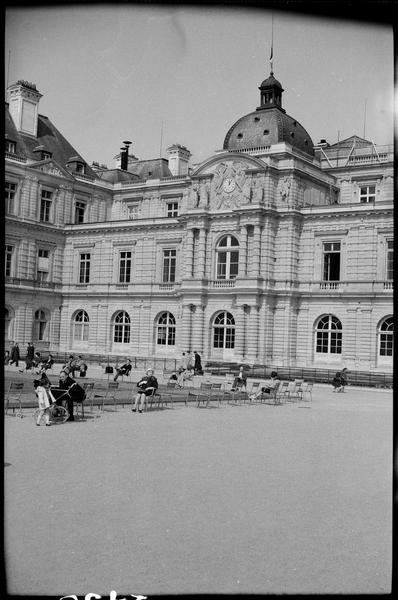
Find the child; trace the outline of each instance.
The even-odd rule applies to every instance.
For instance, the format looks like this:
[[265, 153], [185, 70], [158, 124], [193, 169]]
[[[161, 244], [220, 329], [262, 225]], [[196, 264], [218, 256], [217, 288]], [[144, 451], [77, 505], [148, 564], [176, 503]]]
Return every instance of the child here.
[[49, 384], [44, 380], [39, 380], [37, 379], [33, 382], [35, 390], [35, 393], [38, 399], [39, 409], [36, 425], [40, 426], [41, 419], [44, 417], [45, 425], [50, 427], [50, 406], [55, 400], [50, 390]]

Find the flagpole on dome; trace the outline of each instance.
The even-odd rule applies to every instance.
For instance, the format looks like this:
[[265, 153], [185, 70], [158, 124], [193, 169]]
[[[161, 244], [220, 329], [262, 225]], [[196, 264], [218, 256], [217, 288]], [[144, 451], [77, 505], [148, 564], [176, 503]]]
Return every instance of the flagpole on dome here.
[[271, 35], [271, 44], [270, 63], [270, 67], [271, 75], [273, 75], [273, 25], [274, 21], [273, 10], [272, 11], [272, 16]]

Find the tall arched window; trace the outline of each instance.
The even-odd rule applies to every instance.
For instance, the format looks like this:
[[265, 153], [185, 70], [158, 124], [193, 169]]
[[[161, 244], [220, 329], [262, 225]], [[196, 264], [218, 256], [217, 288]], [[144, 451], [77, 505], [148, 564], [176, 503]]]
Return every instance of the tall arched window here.
[[157, 326], [157, 345], [175, 346], [176, 322], [174, 316], [168, 312], [164, 312], [159, 316]]
[[379, 326], [378, 334], [379, 340], [379, 345], [378, 343], [380, 357], [393, 357], [394, 328], [393, 321], [393, 317], [389, 316], [383, 320]]
[[239, 245], [238, 241], [234, 236], [226, 235], [219, 242], [216, 248], [217, 258], [217, 266], [216, 279], [233, 279], [237, 277], [239, 264]]
[[114, 334], [113, 339], [115, 343], [122, 343], [126, 344], [130, 343], [130, 317], [125, 311], [121, 311], [117, 313], [114, 319]]
[[334, 315], [326, 315], [319, 320], [316, 329], [316, 353], [327, 354], [341, 354], [342, 350], [342, 326], [340, 321]]
[[213, 325], [213, 347], [220, 349], [233, 349], [235, 342], [235, 323], [233, 315], [225, 311], [220, 313], [215, 317]]
[[73, 338], [74, 342], [84, 342], [88, 341], [89, 333], [89, 318], [87, 312], [81, 309], [75, 316], [73, 322]]
[[47, 336], [47, 325], [48, 323], [47, 316], [44, 310], [40, 309], [35, 312], [34, 319], [34, 339], [40, 341], [46, 340]]

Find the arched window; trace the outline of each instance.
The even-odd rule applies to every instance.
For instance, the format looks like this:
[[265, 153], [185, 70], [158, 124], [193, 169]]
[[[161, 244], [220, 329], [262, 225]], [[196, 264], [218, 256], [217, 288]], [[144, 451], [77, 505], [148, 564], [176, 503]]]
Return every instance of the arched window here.
[[73, 338], [74, 342], [84, 342], [88, 341], [89, 331], [89, 318], [87, 312], [81, 309], [75, 316], [73, 322]]
[[391, 316], [384, 319], [381, 323], [378, 330], [379, 344], [378, 343], [380, 357], [392, 357], [393, 355], [394, 328], [393, 321], [393, 317]]
[[113, 339], [115, 343], [122, 343], [126, 344], [130, 343], [130, 317], [125, 311], [121, 311], [116, 314], [114, 321], [114, 335]]
[[236, 238], [230, 235], [225, 235], [219, 242], [216, 248], [217, 258], [217, 266], [216, 279], [233, 279], [237, 277], [239, 264], [239, 244]]
[[46, 314], [44, 310], [40, 309], [35, 312], [34, 319], [34, 339], [40, 341], [46, 340], [47, 334], [47, 325], [48, 323]]
[[213, 327], [213, 347], [220, 349], [233, 349], [235, 341], [235, 324], [234, 317], [228, 312], [225, 311], [220, 313], [215, 317]]
[[168, 312], [164, 312], [159, 316], [157, 326], [157, 345], [175, 346], [175, 342], [176, 324], [174, 316]]
[[341, 354], [342, 350], [342, 326], [340, 321], [334, 315], [326, 315], [319, 320], [316, 329], [316, 353], [327, 354]]

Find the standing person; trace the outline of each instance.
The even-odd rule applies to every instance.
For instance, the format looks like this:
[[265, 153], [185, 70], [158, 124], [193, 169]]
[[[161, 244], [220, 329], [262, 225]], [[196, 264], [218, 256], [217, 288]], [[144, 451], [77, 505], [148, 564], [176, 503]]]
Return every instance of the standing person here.
[[139, 408], [139, 412], [142, 413], [145, 399], [146, 396], [150, 396], [158, 387], [158, 383], [156, 377], [154, 376], [154, 372], [152, 368], [148, 368], [145, 375], [137, 384], [138, 389], [137, 393], [135, 397], [135, 403], [131, 411], [136, 412], [139, 401], [140, 403]]
[[27, 347], [26, 356], [26, 370], [28, 370], [32, 369], [34, 362], [34, 347], [32, 342], [29, 342]]
[[19, 346], [17, 342], [15, 342], [11, 350], [11, 359], [9, 363], [11, 366], [14, 362], [17, 368], [20, 360], [20, 353]]
[[[74, 421], [73, 408], [73, 402], [83, 402], [85, 395], [85, 393], [82, 387], [71, 377], [65, 371], [61, 371], [60, 375], [59, 384], [59, 388], [63, 390], [68, 390], [68, 394], [62, 397], [66, 399], [67, 408], [69, 413], [69, 417], [66, 421]], [[56, 404], [59, 404], [62, 400], [58, 399]]]
[[247, 377], [244, 372], [244, 368], [242, 365], [239, 370], [239, 372], [233, 383], [232, 390], [233, 391], [234, 391], [243, 387], [247, 388], [246, 387], [246, 383]]
[[35, 393], [38, 399], [39, 411], [36, 423], [37, 426], [40, 426], [41, 419], [44, 417], [45, 425], [50, 427], [50, 407], [53, 402], [55, 402], [55, 399], [52, 394], [50, 388], [49, 383], [44, 380], [35, 379], [33, 383], [35, 389]]
[[127, 359], [125, 363], [123, 364], [118, 368], [116, 368], [116, 373], [114, 377], [114, 381], [117, 381], [118, 377], [122, 375], [127, 375], [127, 377], [130, 373], [132, 368], [131, 361], [130, 359]]
[[194, 371], [195, 375], [202, 375], [203, 373], [202, 365], [201, 362], [201, 358], [198, 352], [196, 351], [194, 351]]

